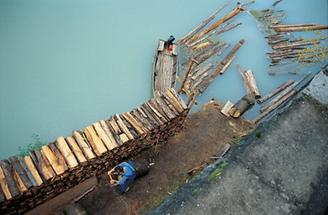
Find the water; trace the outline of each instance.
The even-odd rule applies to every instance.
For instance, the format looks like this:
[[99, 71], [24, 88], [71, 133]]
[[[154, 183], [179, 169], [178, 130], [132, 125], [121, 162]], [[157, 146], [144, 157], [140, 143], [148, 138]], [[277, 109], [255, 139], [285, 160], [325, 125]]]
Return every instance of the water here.
[[[151, 97], [151, 68], [154, 52], [159, 38], [165, 39], [172, 34], [179, 38], [226, 1], [174, 0], [161, 1], [157, 0], [129, 1], [119, 0], [102, 1], [70, 0], [44, 1], [40, 0], [0, 0], [0, 159], [19, 153], [18, 146], [24, 147], [35, 141], [31, 136], [36, 133], [44, 143], [52, 141], [58, 136], [70, 134], [72, 130], [80, 129], [97, 120], [107, 118], [114, 113], [128, 111]], [[261, 32], [257, 29], [255, 20], [246, 12], [237, 18], [244, 24], [238, 28], [225, 34], [224, 39], [228, 42], [235, 42], [242, 38], [246, 40], [246, 44], [241, 48], [234, 63], [224, 76], [218, 78], [199, 99], [200, 104], [214, 97], [223, 102], [229, 99], [235, 103], [244, 93], [242, 82], [235, 68], [235, 64], [239, 63], [245, 68], [253, 68], [260, 89], [263, 95], [289, 78], [297, 79], [298, 76], [289, 75], [269, 76], [266, 72], [268, 61], [264, 54], [268, 48]], [[310, 22], [328, 24], [328, 6], [326, 0], [285, 0], [276, 7], [287, 11], [286, 23]], [[274, 1], [259, 0], [249, 9], [259, 9], [269, 7]], [[246, 114], [250, 118], [255, 116], [258, 107]], [[226, 11], [234, 7], [232, 3]]]

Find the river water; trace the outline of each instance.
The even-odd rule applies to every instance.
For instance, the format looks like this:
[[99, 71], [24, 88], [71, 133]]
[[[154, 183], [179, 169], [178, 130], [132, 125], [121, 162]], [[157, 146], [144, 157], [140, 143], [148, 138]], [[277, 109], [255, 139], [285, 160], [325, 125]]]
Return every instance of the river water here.
[[[80, 129], [87, 125], [100, 119], [108, 118], [111, 114], [127, 111], [151, 98], [151, 79], [153, 55], [159, 38], [165, 39], [172, 34], [179, 38], [189, 31], [226, 1], [202, 0], [145, 0], [141, 1], [113, 0], [58, 0], [54, 1], [34, 0], [0, 0], [0, 147], [0, 159], [19, 153], [19, 147], [25, 148], [29, 144], [36, 141], [47, 142], [53, 141], [57, 136], [70, 134], [72, 130]], [[245, 38], [246, 43], [239, 52], [233, 64], [224, 76], [219, 77], [199, 99], [199, 105], [214, 97], [224, 103], [228, 99], [235, 102], [245, 94], [241, 80], [235, 68], [236, 63], [253, 70], [261, 92], [264, 94], [288, 79], [298, 79], [299, 76], [289, 74], [270, 76], [266, 72], [269, 62], [264, 54], [268, 48], [254, 18], [247, 12], [239, 16], [237, 20], [243, 23], [240, 27], [227, 33], [223, 37], [225, 41], [232, 43]], [[287, 12], [286, 23], [300, 23], [304, 22], [328, 24], [328, 6], [326, 0], [285, 0], [276, 7]], [[266, 0], [259, 0], [249, 9], [260, 9], [269, 7], [274, 1]], [[257, 114], [258, 107], [254, 107], [245, 117], [252, 118]], [[231, 10], [236, 4], [232, 3], [224, 12]]]

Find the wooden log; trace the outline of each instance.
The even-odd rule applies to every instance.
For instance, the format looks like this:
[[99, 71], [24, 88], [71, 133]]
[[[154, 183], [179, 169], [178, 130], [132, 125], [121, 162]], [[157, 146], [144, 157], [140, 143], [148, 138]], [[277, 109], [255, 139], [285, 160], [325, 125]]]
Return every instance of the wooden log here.
[[118, 114], [115, 114], [114, 117], [115, 121], [116, 119], [117, 124], [120, 128], [123, 133], [125, 133], [129, 140], [133, 140], [134, 138], [134, 137], [131, 133], [127, 127], [124, 123], [123, 121]]
[[[114, 138], [107, 127], [108, 131], [106, 132], [101, 125], [100, 122], [95, 122], [97, 123], [93, 123], [93, 126], [97, 134], [103, 142], [109, 151], [117, 147], [118, 145], [115, 140]], [[109, 132], [111, 137], [107, 134]], [[107, 126], [105, 122], [104, 122], [106, 126]]]
[[228, 100], [224, 106], [221, 111], [221, 113], [228, 117], [230, 116], [229, 112], [233, 106], [233, 103]]
[[320, 41], [307, 41], [305, 42], [290, 42], [286, 44], [279, 44], [271, 46], [273, 50], [280, 49], [285, 49], [296, 48], [304, 46], [319, 44], [320, 44]]
[[25, 185], [21, 178], [15, 169], [12, 169], [12, 174], [14, 181], [15, 182], [18, 189], [21, 194], [22, 194], [28, 190], [28, 189]]
[[295, 82], [292, 80], [288, 80], [290, 81], [285, 82], [279, 86], [271, 92], [258, 100], [257, 99], [258, 103], [263, 103], [270, 99], [288, 87], [290, 86]]
[[45, 145], [41, 147], [41, 150], [42, 152], [48, 160], [53, 169], [57, 175], [60, 175], [64, 173], [67, 169], [67, 167], [63, 157], [60, 154], [58, 150], [57, 152], [55, 145], [51, 143], [49, 145]]
[[133, 110], [133, 111], [129, 113], [131, 114], [133, 118], [137, 119], [138, 121], [142, 123], [142, 127], [147, 129], [149, 131], [153, 130], [155, 127], [146, 119], [141, 115], [143, 114], [140, 114], [137, 110]]
[[295, 83], [294, 83], [288, 87], [284, 88], [286, 89], [282, 91], [280, 95], [279, 95], [268, 103], [267, 105], [263, 106], [260, 110], [260, 112], [264, 112], [271, 106], [275, 103], [279, 102], [283, 97], [294, 89], [298, 83], [299, 82]]
[[93, 150], [97, 156], [101, 156], [103, 153], [107, 152], [107, 150], [104, 144], [100, 138], [98, 137], [96, 132], [92, 126], [87, 126], [83, 131], [86, 136], [86, 138], [90, 144], [93, 149]]
[[166, 94], [162, 94], [164, 95], [161, 95], [162, 100], [163, 100], [174, 113], [177, 117], [179, 115], [179, 111], [178, 108], [175, 107], [171, 101], [171, 100]]
[[199, 50], [204, 49], [212, 45], [213, 43], [211, 41], [207, 41], [196, 45], [192, 47], [192, 50], [195, 51]]
[[[10, 191], [9, 184], [8, 185], [7, 181], [4, 170], [3, 171], [1, 164], [0, 167], [0, 184], [3, 194], [7, 201], [8, 200], [9, 200], [13, 198], [13, 196]], [[17, 192], [18, 194], [18, 191]]]
[[216, 54], [220, 52], [220, 50], [221, 50], [225, 47], [226, 47], [227, 44], [226, 43], [222, 43], [222, 44], [215, 46], [207, 52], [202, 55], [200, 55], [196, 60], [198, 65], [199, 64], [200, 64], [204, 62]]
[[263, 112], [253, 120], [254, 121], [252, 122], [256, 124], [266, 116], [288, 100], [291, 97], [297, 93], [295, 92], [297, 91], [293, 90], [289, 92], [283, 96], [280, 100], [275, 103], [274, 103], [271, 105]]
[[163, 108], [159, 106], [155, 99], [150, 99], [152, 100], [149, 100], [147, 104], [148, 104], [151, 109], [155, 112], [157, 112], [156, 114], [164, 119], [166, 123], [170, 121], [171, 120], [170, 116], [169, 118], [167, 114], [164, 110], [163, 112]]
[[160, 127], [164, 125], [165, 121], [161, 119], [161, 118], [156, 115], [157, 114], [153, 112], [146, 103], [140, 106], [140, 110], [141, 108], [142, 110], [147, 116], [147, 118], [151, 119], [154, 123], [157, 123]]
[[116, 147], [120, 144], [118, 143], [117, 143], [112, 132], [109, 128], [107, 123], [103, 120], [100, 120], [99, 122], [101, 126], [109, 138], [111, 142], [113, 145], [114, 146]]
[[132, 113], [127, 112], [122, 114], [123, 118], [129, 122], [137, 132], [140, 136], [145, 136], [145, 132], [149, 131], [145, 129], [141, 123], [142, 122], [140, 122], [135, 118], [130, 114]]
[[59, 150], [63, 156], [67, 164], [67, 165], [70, 169], [74, 168], [78, 166], [78, 162], [74, 154], [69, 147], [66, 141], [65, 142], [65, 138], [61, 136], [57, 138], [56, 145]]
[[237, 3], [237, 4], [236, 8], [235, 8], [225, 16], [214, 23], [206, 29], [195, 35], [189, 40], [191, 41], [195, 41], [218, 27], [222, 24], [239, 14], [240, 12], [244, 10], [241, 6], [240, 3]]
[[164, 113], [168, 118], [170, 120], [174, 119], [176, 115], [175, 114], [163, 100], [161, 97], [157, 97], [155, 100], [155, 103], [156, 101], [158, 107], [160, 107]]
[[20, 162], [17, 157], [10, 157], [9, 160], [16, 174], [16, 176], [18, 183], [21, 193], [25, 192], [27, 190], [33, 186], [32, 182], [24, 169], [20, 163]]
[[204, 20], [191, 31], [178, 41], [180, 42], [178, 43], [186, 43], [191, 37], [197, 33], [202, 29], [210, 22], [215, 18], [217, 14], [225, 8], [231, 1], [232, 0], [228, 0], [227, 2], [218, 9], [211, 15], [206, 19]]
[[50, 180], [56, 176], [56, 174], [52, 168], [48, 160], [42, 152], [42, 150], [35, 150], [30, 152], [30, 157], [32, 158], [33, 162], [38, 170], [38, 171], [44, 182], [48, 180]]
[[72, 151], [80, 164], [85, 164], [83, 163], [87, 162], [87, 160], [84, 155], [82, 149], [81, 149], [76, 141], [72, 136], [68, 136], [67, 138], [66, 136], [66, 141]]
[[73, 137], [74, 137], [79, 146], [82, 150], [84, 154], [87, 159], [87, 160], [91, 160], [95, 158], [96, 157], [93, 151], [92, 150], [92, 149], [85, 140], [83, 136], [79, 132], [75, 131], [73, 133]]
[[[28, 155], [27, 155], [22, 158], [21, 163], [22, 167], [24, 168], [28, 175], [34, 187], [35, 186], [39, 186], [43, 184], [43, 181], [40, 175], [40, 174], [36, 168], [36, 167], [33, 162], [30, 156]], [[26, 168], [25, 166], [26, 164]]]
[[249, 87], [246, 75], [245, 76], [245, 71], [243, 70], [239, 64], [237, 64], [237, 70], [239, 73], [242, 79], [246, 92], [247, 96], [248, 95], [252, 93], [250, 88]]
[[171, 94], [177, 102], [181, 107], [183, 110], [183, 111], [187, 109], [187, 107], [185, 103], [173, 88], [170, 88], [167, 93], [169, 97]]
[[1, 161], [0, 162], [0, 179], [2, 190], [4, 191], [6, 198], [9, 197], [9, 199], [13, 198], [19, 195], [20, 193], [20, 192], [15, 182], [14, 175], [13, 177], [13, 172], [12, 168], [10, 164], [7, 160], [3, 160]]
[[327, 30], [328, 28], [328, 26], [321, 25], [315, 24], [295, 24], [293, 25], [277, 25], [271, 26], [275, 31], [280, 32], [291, 32], [308, 31], [323, 30]]
[[122, 140], [119, 135], [120, 135], [121, 132], [118, 126], [115, 121], [114, 121], [112, 117], [107, 121], [106, 120], [107, 125], [115, 140], [118, 145], [122, 145], [123, 144]]
[[157, 110], [151, 102], [152, 101], [148, 101], [147, 103], [144, 104], [150, 109], [148, 109], [150, 113], [151, 112], [164, 123], [168, 122], [168, 119], [161, 114], [159, 110]]
[[184, 91], [184, 90], [186, 86], [185, 85], [187, 80], [190, 75], [190, 73], [194, 64], [198, 64], [197, 65], [199, 64], [195, 59], [191, 58], [189, 64], [187, 71], [186, 71], [180, 87], [178, 91], [178, 93], [182, 93], [180, 92]]
[[124, 124], [132, 135], [134, 140], [139, 140], [140, 136], [141, 137], [131, 124], [132, 123], [130, 123], [124, 118], [123, 114], [121, 114], [119, 115], [122, 120]]
[[253, 95], [246, 95], [240, 99], [230, 110], [229, 113], [233, 118], [237, 118], [239, 117], [254, 105], [255, 101]]
[[246, 69], [245, 75], [247, 79], [249, 87], [249, 88], [253, 94], [256, 100], [257, 99], [261, 97], [259, 90], [257, 86], [253, 72], [249, 69], [247, 71]]

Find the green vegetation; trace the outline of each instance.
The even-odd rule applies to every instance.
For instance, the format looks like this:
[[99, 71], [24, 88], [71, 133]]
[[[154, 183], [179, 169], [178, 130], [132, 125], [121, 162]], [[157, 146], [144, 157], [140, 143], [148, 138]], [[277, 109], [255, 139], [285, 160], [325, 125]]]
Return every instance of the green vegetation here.
[[224, 170], [228, 165], [229, 163], [225, 161], [226, 162], [224, 162], [212, 172], [208, 178], [208, 179], [210, 182], [214, 181], [217, 177], [221, 175]]
[[28, 155], [30, 151], [37, 150], [41, 148], [42, 146], [48, 144], [45, 142], [41, 141], [41, 139], [39, 135], [38, 134], [34, 134], [30, 137], [32, 138], [33, 142], [28, 144], [26, 148], [19, 147], [18, 150], [19, 150], [19, 154], [20, 156], [24, 156]]
[[261, 136], [261, 131], [260, 133], [259, 131], [255, 133], [255, 136], [258, 138], [262, 137]]

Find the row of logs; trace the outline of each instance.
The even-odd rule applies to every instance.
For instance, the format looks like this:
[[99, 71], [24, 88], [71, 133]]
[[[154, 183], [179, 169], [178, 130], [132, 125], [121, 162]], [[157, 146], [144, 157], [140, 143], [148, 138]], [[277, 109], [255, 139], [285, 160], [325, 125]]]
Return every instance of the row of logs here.
[[0, 214], [13, 214], [22, 213], [66, 190], [74, 186], [88, 178], [105, 172], [122, 160], [128, 157], [135, 155], [141, 150], [152, 145], [166, 141], [168, 137], [181, 129], [186, 116], [189, 110], [184, 102], [172, 88], [167, 93], [161, 94], [129, 112], [117, 114], [106, 120], [101, 120], [79, 131], [74, 131], [71, 136], [65, 137], [60, 137], [55, 141], [44, 146], [39, 150], [34, 150], [24, 157], [16, 156], [0, 161]]

